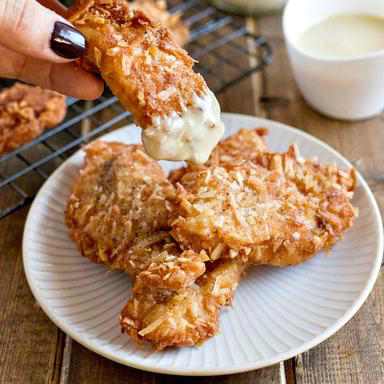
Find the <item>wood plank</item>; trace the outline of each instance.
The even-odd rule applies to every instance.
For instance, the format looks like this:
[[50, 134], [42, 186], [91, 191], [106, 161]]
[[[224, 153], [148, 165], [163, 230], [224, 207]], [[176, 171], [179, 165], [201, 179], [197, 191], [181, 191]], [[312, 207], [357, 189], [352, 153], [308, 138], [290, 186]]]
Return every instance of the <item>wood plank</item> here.
[[[259, 23], [262, 31], [273, 43], [275, 50], [275, 62], [265, 71], [264, 84], [265, 93], [263, 99], [266, 105], [268, 117], [295, 126], [316, 136], [328, 143], [350, 160], [366, 179], [374, 192], [382, 212], [384, 207], [384, 187], [382, 147], [384, 140], [384, 123], [381, 116], [370, 120], [352, 123], [332, 120], [322, 116], [307, 106], [295, 85], [288, 60], [281, 31], [281, 19], [275, 16], [261, 19]], [[296, 358], [291, 364], [295, 374], [295, 382], [308, 384], [327, 383], [384, 383], [384, 361], [383, 357], [384, 323], [384, 279], [382, 271], [374, 290], [365, 304], [353, 319], [330, 339]]]
[[384, 274], [382, 270], [374, 289], [365, 304], [346, 326], [329, 339], [318, 346], [306, 352], [297, 358], [295, 370], [297, 383], [313, 384], [318, 383], [380, 384], [384, 384]]
[[21, 248], [23, 229], [28, 208], [24, 208], [0, 221], [0, 269], [1, 273], [0, 286], [0, 383], [58, 383], [61, 366], [62, 349], [64, 336], [48, 318], [36, 303], [28, 286], [23, 270]]
[[267, 384], [279, 384], [279, 369], [278, 365], [268, 368], [235, 375], [228, 375], [216, 377], [185, 377], [150, 373], [127, 367], [117, 363], [110, 361], [103, 357], [96, 354], [85, 348], [76, 342], [73, 342], [73, 352], [69, 377], [67, 384], [86, 383], [99, 384], [97, 383], [119, 384], [123, 382], [128, 384], [133, 383], [137, 383], [144, 384], [148, 383], [155, 384], [180, 384], [178, 383], [198, 384], [218, 383], [225, 384], [246, 384], [250, 383]]

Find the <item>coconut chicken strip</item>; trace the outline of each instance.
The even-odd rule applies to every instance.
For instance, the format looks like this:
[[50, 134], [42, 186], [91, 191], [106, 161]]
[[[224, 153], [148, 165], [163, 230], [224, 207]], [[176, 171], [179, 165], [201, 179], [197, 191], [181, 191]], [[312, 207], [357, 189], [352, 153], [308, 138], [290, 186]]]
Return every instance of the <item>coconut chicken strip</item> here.
[[[357, 211], [350, 202], [354, 181], [354, 173], [339, 171], [334, 167], [313, 164], [300, 158], [296, 147], [291, 147], [287, 154], [260, 153], [261, 158], [268, 159], [262, 167], [254, 160], [232, 165], [224, 160], [220, 166], [191, 168], [179, 179], [178, 194], [178, 216], [172, 223], [172, 236], [187, 249], [198, 251], [205, 250], [212, 261], [224, 257], [237, 257], [255, 264], [286, 265], [297, 264], [309, 258], [322, 249], [328, 250], [352, 224], [357, 215]], [[306, 184], [306, 174], [309, 180]]]
[[136, 9], [124, 0], [83, 0], [71, 10], [69, 19], [87, 38], [88, 47], [85, 56], [85, 61], [98, 69], [104, 79], [126, 109], [132, 113], [135, 123], [143, 129], [142, 136], [144, 146], [149, 155], [156, 159], [177, 160], [185, 160], [195, 163], [204, 163], [224, 133], [224, 127], [221, 120], [219, 104], [201, 76], [193, 71], [194, 60], [177, 44], [168, 30], [157, 20], [152, 18], [141, 9]]
[[165, 177], [160, 166], [145, 154], [141, 145], [126, 145], [121, 143], [96, 141], [85, 149], [86, 155], [84, 166], [73, 186], [68, 201], [66, 213], [66, 221], [70, 231], [70, 235], [77, 245], [82, 255], [97, 263], [103, 263], [110, 268], [123, 270], [129, 275], [149, 287], [174, 290], [190, 285], [205, 271], [206, 256], [204, 252], [198, 254], [192, 251], [182, 251], [170, 236], [168, 226], [170, 203], [175, 197], [174, 187]]
[[151, 342], [157, 351], [166, 347], [177, 346], [191, 346], [215, 336], [219, 331], [219, 319], [220, 309], [224, 306], [232, 305], [234, 291], [245, 271], [247, 265], [239, 260], [226, 259], [215, 262], [210, 266], [208, 271], [191, 286], [170, 294], [161, 290], [156, 290], [135, 289], [133, 298], [128, 303], [121, 313], [120, 322], [123, 331], [139, 342], [145, 340]]
[[66, 97], [54, 91], [43, 89], [37, 86], [31, 86], [19, 83], [15, 83], [12, 87], [0, 91], [0, 156], [12, 151], [34, 139], [41, 134], [47, 129], [52, 128], [62, 122], [66, 113]]

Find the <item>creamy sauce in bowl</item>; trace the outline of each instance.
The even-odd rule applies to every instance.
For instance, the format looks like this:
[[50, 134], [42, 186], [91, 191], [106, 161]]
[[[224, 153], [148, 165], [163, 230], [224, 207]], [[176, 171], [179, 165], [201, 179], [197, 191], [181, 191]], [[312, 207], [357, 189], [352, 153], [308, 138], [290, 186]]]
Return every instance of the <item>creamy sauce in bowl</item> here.
[[329, 17], [312, 26], [299, 36], [297, 43], [299, 47], [306, 52], [317, 56], [330, 57], [346, 57], [362, 55], [384, 49], [384, 18], [379, 16], [356, 13], [340, 13]]
[[174, 112], [170, 116], [164, 117], [157, 116], [152, 119], [152, 125], [142, 131], [142, 140], [147, 153], [156, 160], [186, 161], [197, 164], [201, 164], [207, 161], [213, 149], [218, 143], [224, 133], [224, 125], [221, 119], [219, 103], [213, 93], [208, 89], [206, 94], [200, 97], [195, 95], [192, 107], [188, 108], [184, 107], [181, 114]]

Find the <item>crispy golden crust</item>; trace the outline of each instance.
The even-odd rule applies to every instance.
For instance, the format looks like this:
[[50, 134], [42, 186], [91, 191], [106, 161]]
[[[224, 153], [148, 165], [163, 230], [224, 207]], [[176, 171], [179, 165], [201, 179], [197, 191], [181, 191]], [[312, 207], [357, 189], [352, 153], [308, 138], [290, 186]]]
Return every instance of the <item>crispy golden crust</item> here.
[[255, 160], [236, 163], [223, 161], [220, 166], [188, 168], [181, 178], [178, 190], [178, 216], [172, 223], [172, 236], [186, 248], [198, 251], [205, 250], [213, 261], [221, 257], [238, 257], [256, 264], [287, 265], [297, 264], [309, 258], [322, 249], [329, 249], [352, 224], [357, 215], [357, 211], [350, 203], [354, 181], [354, 173], [340, 171], [333, 167], [315, 164], [301, 159], [296, 148], [292, 146], [285, 155], [259, 152], [260, 165]]
[[196, 254], [192, 251], [182, 252], [170, 235], [168, 226], [170, 203], [175, 197], [174, 187], [165, 177], [160, 166], [146, 155], [140, 145], [126, 145], [121, 143], [96, 141], [85, 149], [86, 153], [85, 164], [73, 186], [67, 203], [66, 220], [71, 236], [84, 256], [97, 263], [103, 263], [109, 267], [123, 270], [141, 283], [158, 288], [178, 289], [191, 284], [205, 271], [205, 253]]
[[65, 96], [50, 90], [46, 90], [36, 86], [29, 86], [17, 83], [10, 88], [1, 91], [0, 96], [0, 156], [17, 148], [25, 144], [38, 136], [45, 130], [53, 127], [58, 124], [64, 119], [66, 112], [66, 100]]
[[185, 45], [188, 41], [189, 37], [189, 32], [188, 28], [182, 20], [181, 18], [182, 14], [181, 12], [177, 12], [170, 14], [167, 10], [167, 5], [165, 0], [137, 0], [130, 3], [134, 9], [140, 9], [147, 13], [152, 17], [158, 19], [161, 23], [161, 24], [169, 29], [173, 36], [175, 41], [181, 46]]
[[171, 171], [168, 178], [174, 184], [180, 181], [181, 177], [187, 172], [201, 170], [205, 169], [212, 166], [220, 166], [226, 164], [234, 165], [244, 163], [245, 161], [252, 160], [257, 156], [260, 151], [263, 152], [267, 151], [268, 147], [265, 138], [269, 132], [264, 128], [258, 128], [251, 130], [241, 129], [236, 133], [225, 139], [221, 140], [212, 152], [207, 162], [202, 165], [190, 165], [186, 168], [181, 168]]
[[[122, 269], [134, 278], [133, 295], [121, 313], [120, 322], [123, 331], [139, 342], [148, 341], [158, 350], [174, 346], [190, 346], [210, 338], [218, 333], [220, 308], [232, 304], [234, 291], [249, 264], [292, 265], [302, 262], [323, 248], [327, 249], [342, 237], [357, 215], [357, 211], [350, 203], [355, 181], [354, 171], [343, 172], [332, 166], [322, 165], [301, 158], [296, 147], [292, 145], [285, 154], [270, 153], [264, 140], [265, 130], [247, 131], [243, 130], [219, 144], [207, 165], [188, 167], [171, 175], [176, 187], [164, 176], [159, 165], [145, 154], [141, 146], [97, 141], [86, 149], [86, 162], [79, 178], [74, 185], [68, 203], [66, 218], [72, 236], [82, 253], [94, 261], [104, 263], [109, 267]], [[169, 224], [172, 223], [172, 238]]]
[[135, 289], [133, 298], [128, 303], [121, 313], [120, 322], [123, 331], [139, 342], [145, 340], [152, 343], [157, 351], [166, 347], [177, 346], [191, 346], [215, 336], [219, 330], [219, 316], [221, 307], [232, 305], [234, 291], [245, 271], [247, 265], [238, 260], [228, 260], [215, 262], [210, 268], [194, 285], [180, 290], [170, 295], [160, 291], [152, 291]]
[[212, 153], [208, 161], [204, 164], [206, 167], [215, 166], [220, 166], [224, 164], [234, 165], [238, 165], [247, 161], [253, 161], [259, 152], [265, 152], [269, 149], [265, 140], [269, 130], [265, 128], [257, 128], [252, 130], [241, 129], [236, 133], [221, 141]]
[[[254, 163], [271, 170], [275, 169], [284, 174], [290, 182], [291, 180], [303, 194], [318, 194], [325, 192], [331, 188], [339, 189], [345, 193], [349, 192], [353, 192], [356, 182], [356, 177], [354, 169], [344, 170], [339, 170], [335, 164], [325, 164], [319, 163], [314, 159], [305, 159], [300, 156], [297, 146], [293, 144], [288, 149], [286, 153], [261, 152], [257, 152], [251, 160]], [[227, 167], [231, 164], [223, 164]]]
[[303, 193], [320, 193], [328, 188], [333, 187], [347, 191], [353, 191], [356, 180], [354, 169], [346, 170], [340, 170], [334, 165], [320, 164], [313, 159], [305, 160], [300, 156], [296, 145], [291, 145], [286, 153], [280, 153], [268, 152], [268, 147], [265, 140], [268, 132], [265, 128], [258, 128], [253, 130], [249, 130], [241, 129], [236, 133], [221, 141], [212, 153], [208, 161], [203, 166], [190, 166], [187, 168], [182, 168], [171, 172], [169, 179], [174, 183], [178, 182], [185, 173], [192, 171], [202, 170], [209, 167], [218, 166], [229, 169], [232, 167], [250, 162], [271, 170], [278, 168], [291, 181], [295, 183], [299, 190]]
[[141, 10], [135, 10], [124, 0], [86, 0], [71, 10], [69, 20], [87, 37], [88, 47], [85, 57], [88, 62], [97, 67], [105, 81], [127, 110], [131, 112], [136, 124], [144, 128], [152, 124], [152, 117], [161, 116], [168, 116], [174, 111], [182, 113], [182, 104], [189, 108], [193, 103], [194, 94], [201, 96], [207, 92], [206, 84], [201, 76], [193, 72], [193, 59], [188, 56], [186, 51], [176, 44], [168, 30], [161, 26], [160, 22], [152, 18], [146, 13]]

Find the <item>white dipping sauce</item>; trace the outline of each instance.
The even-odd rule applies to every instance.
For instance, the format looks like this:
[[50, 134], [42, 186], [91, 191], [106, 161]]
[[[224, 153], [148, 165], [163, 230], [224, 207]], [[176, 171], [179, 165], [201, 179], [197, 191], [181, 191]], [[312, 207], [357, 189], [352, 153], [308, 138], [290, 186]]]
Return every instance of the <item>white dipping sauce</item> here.
[[218, 143], [224, 133], [224, 125], [221, 119], [219, 103], [213, 93], [207, 89], [207, 93], [201, 97], [195, 95], [192, 107], [188, 108], [184, 108], [181, 114], [174, 112], [169, 116], [165, 117], [158, 116], [152, 119], [152, 126], [148, 127], [142, 131], [142, 140], [145, 148], [148, 154], [155, 159], [159, 160], [186, 161], [197, 164], [203, 163], [207, 161], [213, 149]]
[[352, 56], [360, 55], [384, 49], [384, 18], [377, 16], [367, 14], [351, 13], [342, 13], [333, 15], [314, 25], [304, 32], [299, 38], [297, 42], [299, 47], [305, 52], [319, 56], [330, 57]]

